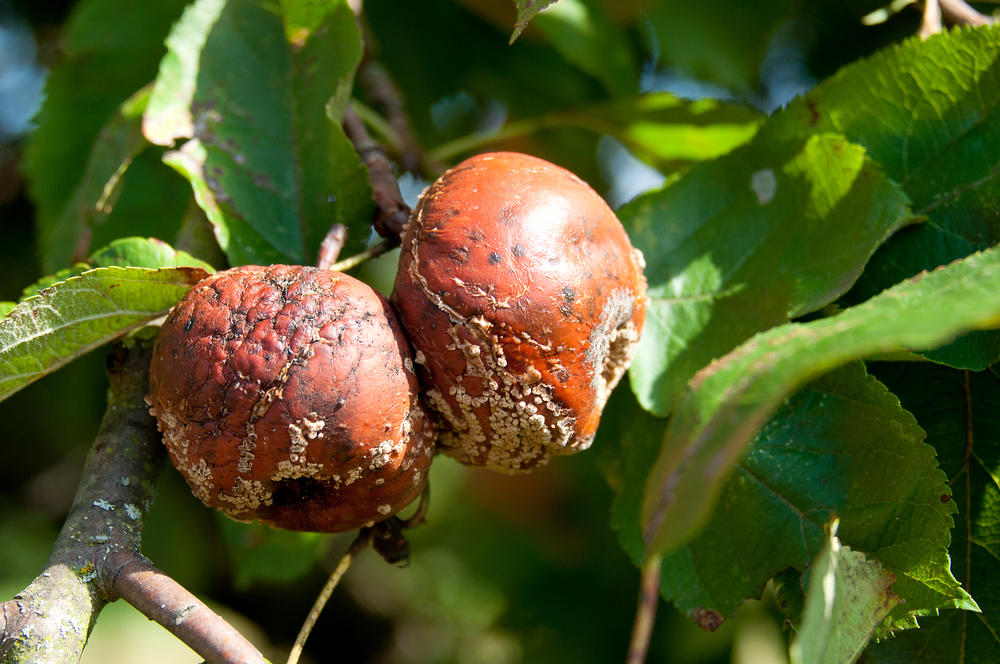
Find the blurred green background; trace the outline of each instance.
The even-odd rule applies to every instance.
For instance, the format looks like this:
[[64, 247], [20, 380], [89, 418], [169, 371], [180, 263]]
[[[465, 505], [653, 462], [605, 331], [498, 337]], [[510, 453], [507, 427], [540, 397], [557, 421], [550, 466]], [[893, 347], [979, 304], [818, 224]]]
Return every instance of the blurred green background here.
[[[512, 477], [465, 469], [446, 457], [436, 460], [431, 473], [432, 498], [427, 525], [410, 532], [412, 563], [406, 568], [392, 568], [367, 551], [350, 571], [313, 632], [304, 660], [413, 664], [590, 663], [622, 661], [628, 644], [639, 578], [607, 523], [612, 497], [591, 453], [557, 460], [533, 475]], [[860, 0], [818, 2], [608, 2], [604, 4], [638, 54], [639, 88], [736, 99], [768, 112], [846, 63], [915, 32], [920, 14], [911, 7], [861, 22], [883, 3]], [[558, 60], [533, 30], [507, 47], [513, 15], [512, 2], [487, 0], [400, 2], [383, 0], [366, 3], [384, 62], [395, 73], [410, 104], [414, 125], [425, 146], [440, 144], [491, 123], [550, 111], [566, 100], [601, 99], [601, 84]], [[197, 503], [173, 468], [166, 468], [144, 534], [144, 553], [156, 564], [236, 623], [274, 662], [283, 660], [315, 596], [352, 537], [282, 533], [230, 523]], [[103, 351], [97, 351], [0, 403], [0, 596], [10, 598], [40, 570], [71, 501], [84, 458], [104, 408]], [[34, 211], [19, 171], [20, 156], [46, 70], [58, 62], [60, 33], [75, 3], [0, 0], [0, 191], [0, 300], [14, 300], [41, 272], [35, 256]], [[785, 636], [769, 593], [710, 635], [662, 604], [648, 661], [681, 664], [783, 662]], [[533, 141], [515, 140], [505, 145], [592, 166], [581, 174], [617, 205], [669, 174], [636, 165], [615, 141], [556, 126]], [[198, 656], [129, 607], [119, 602], [103, 612], [85, 655], [84, 662], [199, 662]], [[396, 258], [391, 254], [363, 268], [363, 277], [387, 289]], [[410, 177], [403, 188], [412, 200], [423, 184]]]

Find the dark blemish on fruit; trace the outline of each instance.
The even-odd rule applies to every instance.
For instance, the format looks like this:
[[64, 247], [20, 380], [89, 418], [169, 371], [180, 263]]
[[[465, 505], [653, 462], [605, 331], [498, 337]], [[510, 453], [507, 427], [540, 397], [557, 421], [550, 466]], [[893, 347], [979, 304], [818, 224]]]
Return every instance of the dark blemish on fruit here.
[[568, 304], [574, 301], [576, 297], [576, 292], [573, 288], [569, 286], [565, 286], [562, 290], [562, 297]]
[[520, 257], [524, 256], [525, 252], [523, 248], [520, 244], [514, 244], [511, 249], [511, 251], [515, 257]]
[[499, 253], [495, 252], [491, 252], [488, 258], [489, 262], [493, 265], [497, 265], [501, 263], [502, 259]]
[[189, 317], [185, 324], [183, 328], [185, 333], [190, 331], [194, 324], [194, 317]]
[[272, 496], [273, 506], [278, 507], [289, 506], [312, 500], [322, 496], [326, 491], [324, 484], [314, 479], [304, 477], [280, 481]]

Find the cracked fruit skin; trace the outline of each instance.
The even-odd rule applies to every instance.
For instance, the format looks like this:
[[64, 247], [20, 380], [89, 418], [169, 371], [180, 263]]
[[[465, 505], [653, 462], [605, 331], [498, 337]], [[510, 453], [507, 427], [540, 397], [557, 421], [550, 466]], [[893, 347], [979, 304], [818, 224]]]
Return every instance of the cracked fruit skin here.
[[150, 374], [150, 403], [171, 458], [197, 497], [236, 520], [256, 520], [285, 529], [328, 532], [346, 531], [387, 518], [419, 496], [424, 487], [434, 448], [433, 429], [421, 406], [408, 343], [387, 301], [364, 283], [341, 273], [309, 267], [276, 265], [239, 267], [215, 274], [193, 287], [166, 319], [155, 345]]
[[546, 161], [519, 153], [499, 152], [475, 156], [450, 169], [424, 192], [403, 234], [401, 257], [391, 300], [414, 348], [429, 404], [443, 420], [439, 448], [464, 463], [509, 472], [529, 470], [551, 456], [572, 453], [590, 446], [609, 394], [624, 373], [634, 353], [645, 317], [646, 286], [642, 254], [633, 248], [619, 220], [602, 198], [579, 177]]

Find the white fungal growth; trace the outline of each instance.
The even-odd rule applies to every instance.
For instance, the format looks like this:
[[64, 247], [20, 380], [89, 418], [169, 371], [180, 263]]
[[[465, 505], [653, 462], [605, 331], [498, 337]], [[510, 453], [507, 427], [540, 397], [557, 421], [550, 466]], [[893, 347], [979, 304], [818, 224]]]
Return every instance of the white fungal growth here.
[[257, 480], [251, 481], [238, 477], [235, 481], [232, 491], [227, 493], [222, 491], [218, 492], [218, 499], [222, 502], [226, 503], [230, 506], [223, 509], [228, 513], [244, 513], [255, 510], [263, 504], [270, 504], [272, 494]]
[[92, 502], [92, 505], [106, 511], [113, 511], [115, 508], [115, 506], [104, 499], [99, 499]]
[[384, 516], [390, 515], [392, 511], [391, 505], [387, 504], [382, 504], [384, 505], [380, 505], [376, 508], [378, 513]]
[[252, 470], [255, 453], [257, 435], [253, 428], [254, 424], [251, 420], [247, 425], [248, 430], [246, 436], [240, 443], [238, 447], [239, 451], [239, 457], [237, 463], [237, 471], [243, 474], [249, 474]]
[[389, 463], [396, 447], [392, 439], [388, 439], [383, 441], [377, 446], [371, 450], [372, 460], [369, 466], [369, 471], [377, 471]]
[[136, 520], [140, 518], [141, 512], [138, 507], [133, 504], [129, 503], [125, 503], [124, 506], [125, 511], [129, 519]]
[[639, 335], [632, 320], [635, 299], [633, 293], [626, 289], [615, 289], [605, 302], [598, 323], [591, 332], [585, 357], [586, 364], [592, 373], [591, 384], [595, 394], [595, 401], [598, 408], [602, 408], [627, 368], [636, 347]]
[[[465, 360], [464, 371], [457, 375], [446, 396], [435, 388], [425, 393], [430, 403], [449, 423], [438, 440], [442, 451], [465, 462], [508, 472], [526, 470], [545, 461], [550, 454], [564, 454], [589, 444], [589, 440], [579, 440], [574, 437], [575, 418], [570, 410], [554, 398], [551, 386], [539, 384], [536, 403], [527, 403], [522, 396], [532, 383], [540, 382], [543, 374], [532, 366], [520, 377], [507, 369], [508, 361], [494, 329], [494, 324], [482, 315], [468, 317], [455, 310], [432, 288], [419, 270], [418, 242], [412, 242], [405, 248], [413, 254], [408, 270], [413, 282], [418, 285], [429, 302], [449, 317], [450, 350], [459, 350]], [[423, 224], [420, 207], [415, 222]], [[533, 342], [529, 334], [526, 343]]]

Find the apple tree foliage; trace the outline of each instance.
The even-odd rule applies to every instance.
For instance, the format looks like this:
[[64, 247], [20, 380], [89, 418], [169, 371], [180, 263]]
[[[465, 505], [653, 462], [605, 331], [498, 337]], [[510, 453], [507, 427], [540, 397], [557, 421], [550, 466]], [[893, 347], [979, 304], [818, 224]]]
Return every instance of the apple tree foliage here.
[[[592, 453], [615, 495], [610, 521], [626, 554], [638, 565], [659, 561], [661, 597], [704, 627], [714, 627], [772, 586], [789, 623], [792, 662], [872, 662], [994, 662], [1000, 660], [1000, 430], [995, 416], [1000, 400], [1000, 29], [958, 26], [925, 39], [899, 33], [870, 51], [817, 66], [819, 81], [776, 109], [764, 102], [761, 74], [781, 35], [828, 4], [770, 0], [760, 3], [603, 3], [596, 0], [518, 1], [499, 10], [482, 2], [365, 2], [363, 28], [347, 2], [294, 0], [81, 0], [71, 15], [22, 164], [37, 212], [36, 247], [44, 275], [19, 300], [0, 304], [0, 400], [93, 349], [160, 318], [199, 277], [232, 264], [313, 263], [325, 232], [335, 221], [348, 226], [347, 256], [367, 246], [374, 204], [365, 166], [341, 125], [352, 104], [391, 157], [401, 158], [405, 142], [356, 78], [366, 57], [377, 57], [399, 86], [422, 159], [414, 175], [429, 180], [458, 159], [484, 149], [518, 149], [551, 159], [600, 187], [633, 172], [606, 168], [609, 141], [666, 178], [619, 207], [618, 215], [645, 258], [650, 291], [646, 328], [632, 368], [608, 406]], [[295, 575], [321, 554], [311, 538], [284, 552]], [[684, 72], [695, 94], [659, 84], [662, 71]], [[241, 533], [226, 526], [227, 542], [240, 547]], [[240, 572], [253, 575], [252, 555]]]

